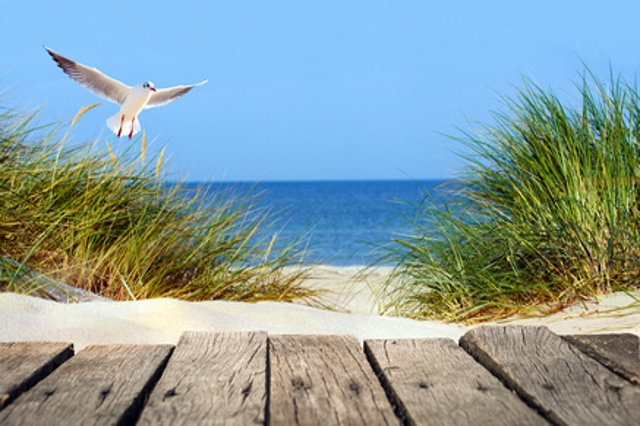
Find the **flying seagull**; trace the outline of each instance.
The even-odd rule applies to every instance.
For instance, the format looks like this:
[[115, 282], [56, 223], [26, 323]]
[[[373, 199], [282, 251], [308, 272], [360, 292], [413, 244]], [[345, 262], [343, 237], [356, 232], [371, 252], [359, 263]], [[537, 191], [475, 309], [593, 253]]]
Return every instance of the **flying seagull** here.
[[67, 75], [93, 93], [107, 100], [120, 105], [120, 111], [107, 120], [107, 126], [119, 137], [127, 134], [130, 140], [140, 129], [140, 123], [137, 117], [143, 109], [165, 105], [170, 102], [185, 94], [195, 87], [205, 84], [208, 80], [192, 85], [184, 85], [161, 89], [156, 89], [153, 83], [148, 81], [138, 86], [130, 87], [104, 74], [95, 68], [91, 68], [71, 60], [57, 53], [45, 46], [46, 50], [58, 65]]

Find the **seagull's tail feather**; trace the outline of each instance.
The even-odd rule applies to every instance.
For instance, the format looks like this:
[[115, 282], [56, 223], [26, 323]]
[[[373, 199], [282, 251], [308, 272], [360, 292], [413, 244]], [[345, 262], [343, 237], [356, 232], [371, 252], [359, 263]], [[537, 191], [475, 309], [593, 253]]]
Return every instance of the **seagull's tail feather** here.
[[117, 135], [120, 129], [121, 119], [121, 114], [119, 113], [111, 117], [106, 121], [107, 127], [111, 130]]
[[[107, 127], [117, 135], [121, 136], [128, 136], [131, 132], [131, 118], [125, 118], [123, 122], [122, 118], [122, 114], [120, 112], [106, 120]], [[133, 126], [133, 136], [141, 130], [141, 126], [138, 117], [136, 117]]]

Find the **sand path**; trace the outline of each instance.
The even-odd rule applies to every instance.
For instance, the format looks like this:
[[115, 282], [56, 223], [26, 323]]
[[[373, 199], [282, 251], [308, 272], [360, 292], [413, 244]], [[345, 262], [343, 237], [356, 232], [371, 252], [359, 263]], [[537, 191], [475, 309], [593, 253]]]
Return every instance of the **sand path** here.
[[[78, 303], [62, 303], [11, 293], [0, 293], [0, 341], [27, 341], [40, 340], [73, 342], [78, 350], [90, 344], [141, 343], [176, 343], [182, 332], [188, 330], [203, 331], [263, 330], [273, 334], [351, 334], [361, 340], [373, 338], [414, 338], [447, 337], [456, 340], [470, 328], [455, 324], [380, 316], [380, 304], [373, 295], [372, 289], [384, 280], [390, 269], [382, 268], [363, 274], [361, 269], [356, 267], [341, 268], [323, 266], [314, 268], [307, 282], [308, 286], [328, 290], [321, 299], [324, 303], [336, 306], [340, 311], [321, 309], [294, 303], [268, 302], [250, 303], [221, 301], [187, 302], [171, 299], [158, 299], [130, 302], [97, 301]], [[545, 325], [558, 334], [628, 332], [640, 335], [640, 290], [629, 294], [617, 293], [604, 297], [598, 302], [591, 302], [584, 306], [578, 305], [551, 316], [541, 318], [511, 319], [498, 322], [504, 324]]]

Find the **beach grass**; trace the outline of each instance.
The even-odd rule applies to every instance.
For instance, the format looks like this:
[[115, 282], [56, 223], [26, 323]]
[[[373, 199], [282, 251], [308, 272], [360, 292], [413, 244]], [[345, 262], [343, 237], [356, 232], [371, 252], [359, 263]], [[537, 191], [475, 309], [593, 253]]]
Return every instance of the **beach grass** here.
[[504, 110], [493, 114], [493, 123], [454, 137], [467, 148], [461, 156], [468, 166], [447, 190], [449, 194], [443, 199], [426, 201], [419, 207], [411, 234], [395, 239], [385, 256], [398, 264], [385, 287], [388, 306], [398, 314], [415, 317], [470, 322], [498, 319], [516, 314], [541, 314], [552, 313], [572, 304], [614, 291], [637, 290], [640, 276], [640, 144], [640, 100], [636, 86], [612, 74], [606, 84], [586, 69], [576, 87], [577, 96], [567, 101], [526, 78], [514, 98], [504, 98]]
[[[118, 300], [171, 297], [187, 300], [288, 300], [313, 296], [313, 292], [303, 287], [304, 268], [297, 268], [293, 274], [285, 272], [284, 267], [298, 264], [303, 254], [296, 243], [279, 244], [274, 219], [269, 212], [257, 210], [253, 194], [233, 195], [228, 192], [214, 193], [166, 182], [167, 167], [163, 151], [148, 159], [145, 135], [123, 152], [116, 152], [107, 142], [70, 143], [72, 126], [52, 125], [38, 125], [37, 113], [4, 108], [0, 112], [0, 236], [1, 264], [0, 287], [7, 291], [30, 292], [39, 290], [36, 283], [22, 279], [28, 270], [31, 277], [34, 271], [54, 280]], [[86, 107], [73, 119], [74, 124], [91, 107]]]

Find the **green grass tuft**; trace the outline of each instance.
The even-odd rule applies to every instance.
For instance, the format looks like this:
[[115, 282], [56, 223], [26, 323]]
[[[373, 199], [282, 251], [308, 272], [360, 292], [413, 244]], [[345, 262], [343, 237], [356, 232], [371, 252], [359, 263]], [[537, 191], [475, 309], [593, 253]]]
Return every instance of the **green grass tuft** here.
[[605, 84], [587, 71], [578, 87], [579, 97], [575, 105], [567, 105], [554, 93], [526, 80], [515, 99], [503, 99], [507, 111], [494, 114], [495, 124], [483, 126], [476, 132], [465, 132], [459, 139], [469, 150], [463, 157], [469, 164], [453, 189], [455, 197], [446, 202], [446, 209], [434, 202], [421, 205], [414, 233], [396, 240], [387, 254], [399, 263], [386, 287], [390, 303], [399, 313], [420, 318], [433, 318], [468, 322], [495, 319], [515, 314], [551, 313], [576, 302], [613, 291], [638, 288], [640, 273], [640, 212], [639, 208], [640, 138], [640, 100], [636, 87], [616, 78]]
[[[55, 126], [36, 126], [36, 115], [3, 108], [0, 112], [0, 247], [1, 263], [0, 286], [10, 291], [33, 291], [20, 277], [21, 272], [34, 270], [56, 280], [118, 300], [160, 297], [175, 297], [187, 300], [289, 300], [313, 295], [300, 285], [305, 269], [297, 269], [297, 273], [284, 273], [283, 267], [297, 264], [303, 254], [294, 243], [288, 246], [274, 245], [273, 218], [255, 208], [255, 198], [249, 194], [239, 197], [226, 193], [209, 194], [180, 185], [167, 185], [162, 178], [165, 169], [164, 148], [157, 158], [145, 158], [147, 148], [143, 147], [139, 158], [129, 151], [116, 155], [107, 144], [108, 153], [97, 147], [99, 143], [71, 145], [67, 135], [59, 136]], [[81, 110], [73, 121], [78, 120], [89, 107]]]

